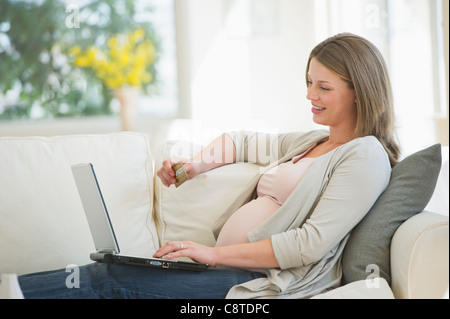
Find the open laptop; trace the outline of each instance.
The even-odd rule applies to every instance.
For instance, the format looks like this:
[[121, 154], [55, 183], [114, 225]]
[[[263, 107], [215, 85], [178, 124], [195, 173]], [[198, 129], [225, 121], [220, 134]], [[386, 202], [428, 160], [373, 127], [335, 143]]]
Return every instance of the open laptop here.
[[84, 163], [71, 166], [72, 171], [89, 225], [96, 250], [96, 252], [90, 254], [90, 258], [94, 261], [121, 264], [126, 264], [167, 269], [179, 269], [201, 271], [208, 269], [209, 265], [200, 263], [154, 258], [150, 258], [119, 255], [120, 251], [118, 243], [100, 188], [98, 181], [95, 174], [93, 165], [90, 163]]

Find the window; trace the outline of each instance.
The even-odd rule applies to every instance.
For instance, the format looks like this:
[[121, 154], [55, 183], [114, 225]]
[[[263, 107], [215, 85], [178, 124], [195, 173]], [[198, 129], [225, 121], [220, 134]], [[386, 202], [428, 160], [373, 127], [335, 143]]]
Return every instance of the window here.
[[149, 15], [138, 16], [137, 20], [144, 20], [148, 19], [154, 23], [155, 27], [158, 32], [160, 40], [160, 46], [161, 54], [157, 68], [159, 72], [161, 84], [158, 89], [158, 94], [151, 96], [142, 96], [138, 103], [138, 109], [140, 114], [161, 117], [173, 117], [177, 116], [179, 112], [178, 93], [178, 88], [176, 48], [176, 41], [174, 0], [140, 0], [135, 2], [142, 4], [151, 2], [154, 9]]
[[0, 98], [0, 119], [15, 119], [20, 118], [33, 119], [118, 113], [118, 102], [107, 88], [96, 79], [93, 70], [80, 70], [74, 66], [68, 53], [70, 48], [78, 45], [84, 48], [104, 45], [113, 34], [131, 32], [139, 28], [145, 28], [147, 37], [149, 31], [158, 57], [152, 68], [155, 81], [146, 86], [146, 93], [141, 93], [137, 103], [139, 114], [160, 117], [174, 117], [178, 112], [174, 4], [174, 0], [119, 0], [41, 1], [9, 0], [2, 3], [2, 9], [0, 13]]

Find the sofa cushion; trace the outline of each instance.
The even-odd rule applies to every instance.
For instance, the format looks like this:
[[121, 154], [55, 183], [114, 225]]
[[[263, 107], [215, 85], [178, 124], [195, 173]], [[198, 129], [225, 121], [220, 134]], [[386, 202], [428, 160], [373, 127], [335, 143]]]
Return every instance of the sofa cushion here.
[[[228, 165], [206, 172], [186, 182], [177, 188], [172, 185], [169, 189], [162, 184], [159, 177], [155, 176], [155, 199], [154, 218], [157, 222], [158, 233], [161, 245], [168, 241], [191, 240], [209, 246], [214, 246], [216, 241], [211, 228], [214, 221], [233, 204], [238, 208], [249, 200], [252, 194], [249, 190], [248, 184], [259, 171], [259, 165], [246, 163], [238, 163], [233, 165]], [[177, 142], [167, 141], [155, 155], [155, 170], [159, 169], [165, 159], [175, 157], [190, 158], [202, 149], [201, 145], [181, 141]]]
[[390, 245], [392, 237], [399, 226], [405, 221], [425, 208], [433, 193], [441, 166], [441, 144], [437, 144], [413, 154], [404, 159], [393, 168], [389, 185], [381, 195], [368, 213], [352, 232], [344, 250], [342, 258], [343, 274], [343, 284], [365, 279], [369, 276], [378, 275], [383, 278], [389, 283], [391, 282], [390, 273]]
[[374, 278], [370, 280], [361, 280], [353, 282], [348, 284], [315, 296], [310, 299], [394, 299], [393, 293], [387, 282], [382, 278]]
[[158, 241], [155, 226], [150, 222], [146, 224], [147, 218], [151, 218], [153, 188], [152, 159], [147, 135], [129, 132], [104, 135], [80, 135], [53, 137], [0, 138], [0, 227], [0, 273], [11, 272], [19, 274], [65, 267], [70, 264], [82, 265], [90, 262], [89, 254], [95, 250], [87, 221], [70, 167], [73, 163], [92, 162], [119, 242], [122, 253], [145, 255], [151, 255], [157, 248]]

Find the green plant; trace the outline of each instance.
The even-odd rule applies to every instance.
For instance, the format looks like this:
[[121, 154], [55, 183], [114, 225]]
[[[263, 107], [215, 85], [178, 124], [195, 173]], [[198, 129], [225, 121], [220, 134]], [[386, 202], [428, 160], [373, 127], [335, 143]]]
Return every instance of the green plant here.
[[[49, 80], [53, 75], [57, 76], [61, 73], [54, 61], [54, 57], [52, 53], [52, 48], [58, 37], [62, 28], [56, 14], [61, 8], [60, 3], [53, 1], [46, 1], [39, 6], [33, 3], [16, 1], [7, 1], [1, 0], [0, 20], [1, 30], [3, 34], [3, 40], [0, 45], [0, 90], [4, 93], [16, 86], [21, 90], [20, 97], [21, 104], [9, 111], [19, 117], [27, 116], [34, 101], [40, 101], [52, 108], [52, 101], [58, 97]], [[39, 16], [40, 23], [32, 21], [37, 21]], [[5, 34], [7, 37], [8, 41], [5, 41]]]
[[[14, 0], [0, 0], [0, 92], [5, 94], [12, 89], [20, 90], [20, 102], [16, 105], [10, 105], [0, 114], [0, 118], [30, 118], [33, 107], [37, 105], [49, 116], [66, 116], [100, 114], [107, 114], [111, 112], [109, 108], [113, 93], [92, 73], [84, 72], [72, 67], [68, 55], [70, 48], [77, 46], [85, 49], [91, 46], [104, 47], [108, 39], [119, 33], [126, 33], [138, 29], [145, 29], [145, 34], [152, 42], [156, 49], [155, 59], [157, 60], [159, 43], [152, 24], [146, 21], [138, 21], [137, 15], [152, 11], [150, 7], [142, 6], [143, 1], [123, 0], [91, 0], [84, 5], [76, 8], [78, 14], [72, 17], [78, 19], [76, 26], [66, 24], [71, 12], [66, 12], [66, 4], [61, 0], [26, 1]], [[149, 70], [152, 75], [152, 84], [157, 82], [157, 70], [154, 63]], [[149, 86], [144, 86], [144, 92], [149, 92]]]

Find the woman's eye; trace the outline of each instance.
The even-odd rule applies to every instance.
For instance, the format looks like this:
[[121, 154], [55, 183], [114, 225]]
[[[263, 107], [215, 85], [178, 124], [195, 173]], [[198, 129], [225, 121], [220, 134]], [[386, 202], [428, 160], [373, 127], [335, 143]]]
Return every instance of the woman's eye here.
[[[324, 91], [330, 91], [331, 89], [326, 87], [320, 86], [319, 88]], [[309, 87], [313, 85], [313, 82], [311, 80], [307, 80], [307, 87]]]

